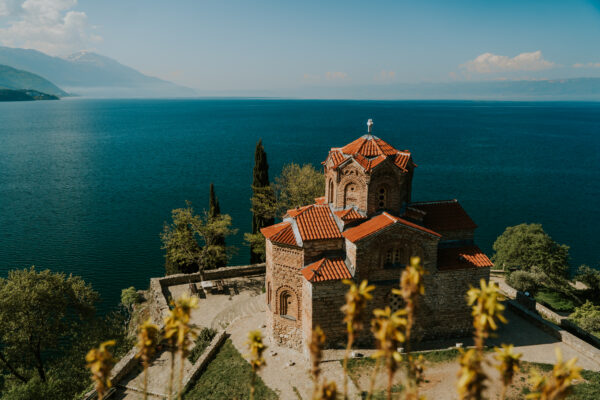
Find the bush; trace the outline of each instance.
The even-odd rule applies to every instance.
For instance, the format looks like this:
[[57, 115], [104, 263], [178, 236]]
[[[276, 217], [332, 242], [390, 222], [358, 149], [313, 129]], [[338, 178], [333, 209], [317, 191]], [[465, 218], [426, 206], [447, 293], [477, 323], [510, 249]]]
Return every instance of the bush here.
[[213, 339], [216, 335], [216, 330], [208, 328], [203, 328], [199, 334], [195, 342], [194, 346], [189, 355], [188, 358], [193, 365], [197, 360], [203, 353]]
[[543, 284], [543, 278], [539, 276], [539, 274], [527, 271], [514, 271], [507, 276], [506, 282], [511, 286], [521, 292], [526, 292], [535, 293], [539, 287]]
[[578, 270], [577, 275], [576, 273], [575, 279], [580, 281], [587, 285], [592, 292], [600, 292], [600, 271], [592, 268], [586, 265], [581, 265]]
[[600, 337], [600, 306], [596, 305], [589, 301], [585, 301], [587, 302], [581, 306], [576, 308], [574, 312], [568, 318], [583, 329], [594, 334], [595, 335]]
[[541, 289], [535, 296], [536, 301], [557, 312], [573, 312], [576, 306], [581, 303], [562, 292], [554, 290], [546, 289]]
[[121, 302], [127, 309], [131, 310], [134, 304], [138, 304], [142, 302], [142, 297], [136, 290], [133, 286], [122, 290], [121, 295]]

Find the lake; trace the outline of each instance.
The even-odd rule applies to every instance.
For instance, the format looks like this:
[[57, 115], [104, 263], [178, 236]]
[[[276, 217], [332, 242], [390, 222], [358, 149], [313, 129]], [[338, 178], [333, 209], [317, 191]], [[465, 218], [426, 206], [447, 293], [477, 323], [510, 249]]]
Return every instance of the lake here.
[[243, 233], [251, 230], [250, 200], [254, 146], [262, 137], [274, 179], [286, 162], [311, 163], [319, 167], [331, 147], [339, 147], [365, 134], [367, 118], [374, 118], [373, 133], [399, 149], [410, 149], [417, 164], [413, 186], [413, 200], [419, 201], [457, 198], [479, 226], [475, 241], [490, 256], [493, 242], [505, 227], [523, 222], [539, 222], [554, 239], [570, 246], [573, 268], [585, 263], [598, 267], [600, 259], [597, 252], [600, 233], [600, 103], [422, 101], [337, 101], [238, 99], [167, 100], [114, 100], [68, 99], [63, 101], [0, 103], [0, 277], [12, 268], [34, 266], [80, 275], [103, 295], [103, 311], [116, 305], [123, 287], [147, 288], [149, 278], [164, 274], [164, 260], [159, 235], [173, 208], [184, 206], [185, 199], [192, 201], [198, 211], [208, 206], [209, 183], [214, 182], [223, 213], [229, 213], [239, 233], [227, 242], [239, 248], [231, 264], [247, 264], [250, 250], [243, 246]]

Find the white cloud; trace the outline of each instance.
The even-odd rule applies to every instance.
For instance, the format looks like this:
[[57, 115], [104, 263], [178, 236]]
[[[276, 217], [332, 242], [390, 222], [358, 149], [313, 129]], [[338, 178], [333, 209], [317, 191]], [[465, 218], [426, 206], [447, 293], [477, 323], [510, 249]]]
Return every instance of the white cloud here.
[[541, 50], [528, 53], [523, 53], [511, 58], [507, 56], [497, 55], [490, 53], [484, 53], [480, 55], [473, 60], [468, 61], [464, 64], [459, 66], [470, 73], [488, 74], [491, 73], [513, 71], [538, 71], [548, 69], [554, 67], [555, 63], [544, 59]]
[[5, 19], [6, 23], [0, 25], [0, 43], [7, 46], [31, 48], [55, 55], [64, 55], [87, 48], [95, 42], [101, 41], [101, 37], [93, 33], [94, 28], [88, 22], [87, 15], [83, 12], [71, 10], [77, 5], [77, 0], [0, 0], [0, 24]]
[[576, 68], [600, 68], [600, 62], [592, 63], [593, 62], [589, 62], [587, 63], [579, 63], [573, 64], [573, 67]]
[[347, 78], [348, 77], [347, 73], [343, 72], [326, 72], [325, 76], [327, 80], [343, 80]]

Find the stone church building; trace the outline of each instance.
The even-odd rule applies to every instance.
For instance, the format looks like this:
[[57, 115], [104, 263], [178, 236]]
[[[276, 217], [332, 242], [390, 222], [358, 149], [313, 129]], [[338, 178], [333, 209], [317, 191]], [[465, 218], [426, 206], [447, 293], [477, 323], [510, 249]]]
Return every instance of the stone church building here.
[[425, 293], [418, 305], [415, 335], [421, 339], [462, 336], [471, 332], [471, 316], [464, 297], [470, 285], [477, 286], [481, 278], [488, 280], [491, 261], [474, 243], [475, 224], [457, 200], [412, 202], [412, 181], [416, 165], [409, 150], [398, 150], [383, 140], [371, 134], [372, 120], [368, 120], [368, 133], [345, 146], [332, 148], [324, 162], [325, 197], [315, 199], [315, 203], [287, 211], [282, 222], [260, 230], [266, 239], [266, 274], [267, 330], [274, 342], [305, 352], [313, 327], [320, 326], [326, 335], [330, 347], [345, 343], [346, 334], [340, 307], [344, 304], [347, 287], [341, 280], [351, 279], [359, 283], [364, 279], [377, 286], [368, 305], [364, 329], [359, 342], [370, 343], [369, 322], [373, 309], [389, 305], [394, 309], [401, 307], [401, 298], [391, 294], [391, 289], [399, 286], [400, 274], [411, 256], [420, 256], [427, 274], [425, 278]]

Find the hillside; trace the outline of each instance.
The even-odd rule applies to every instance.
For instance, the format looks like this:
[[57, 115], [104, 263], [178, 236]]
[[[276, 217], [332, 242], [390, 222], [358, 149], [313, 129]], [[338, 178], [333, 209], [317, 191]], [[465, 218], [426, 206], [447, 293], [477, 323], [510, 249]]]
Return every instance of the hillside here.
[[193, 89], [180, 86], [167, 81], [145, 75], [110, 58], [89, 52], [80, 52], [65, 58], [53, 57], [35, 50], [4, 47], [0, 47], [0, 64], [5, 64], [41, 75], [73, 94], [108, 97], [188, 97], [197, 95]]
[[0, 102], [17, 101], [23, 101], [46, 100], [57, 100], [60, 98], [57, 96], [41, 92], [34, 90], [25, 90], [27, 89], [20, 90], [4, 89], [0, 88]]
[[0, 88], [13, 89], [15, 90], [26, 89], [34, 90], [56, 96], [64, 96], [68, 95], [67, 93], [46, 79], [38, 75], [26, 71], [13, 68], [9, 66], [0, 64]]

